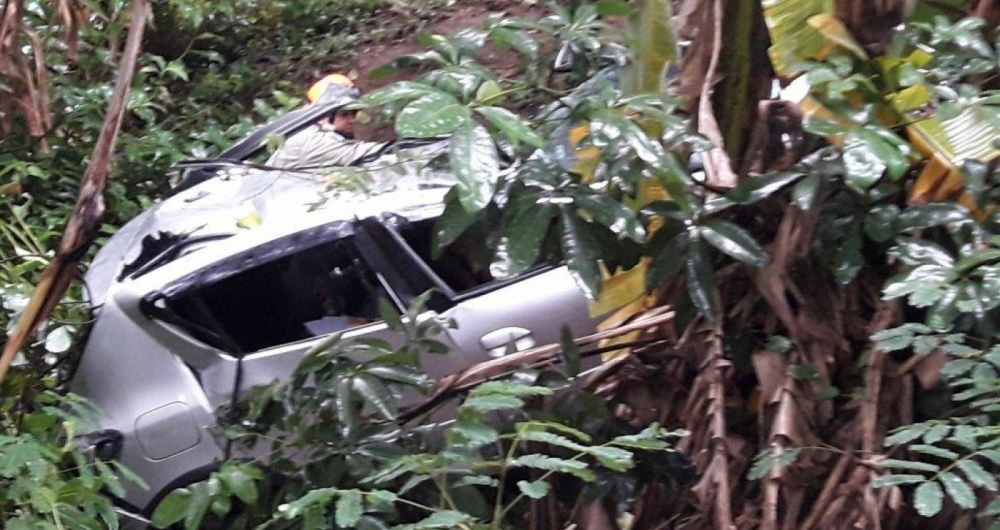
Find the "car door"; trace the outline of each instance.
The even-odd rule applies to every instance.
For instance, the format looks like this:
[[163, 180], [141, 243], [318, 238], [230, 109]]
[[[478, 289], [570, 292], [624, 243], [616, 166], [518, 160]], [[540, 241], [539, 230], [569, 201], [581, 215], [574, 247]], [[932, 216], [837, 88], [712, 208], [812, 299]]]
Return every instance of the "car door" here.
[[473, 364], [501, 356], [508, 352], [558, 342], [565, 325], [575, 337], [595, 332], [597, 322], [589, 313], [589, 303], [564, 266], [542, 264], [514, 278], [498, 280], [481, 271], [474, 270], [458, 255], [446, 252], [435, 258], [431, 258], [430, 243], [434, 219], [386, 222], [370, 218], [357, 222], [358, 244], [365, 256], [387, 281], [394, 291], [401, 294], [401, 304], [406, 305], [419, 294], [429, 289], [436, 290], [428, 305], [430, 310], [455, 322], [455, 328], [448, 330], [446, 340], [462, 361], [452, 360], [450, 366], [432, 370], [438, 374], [454, 372]]
[[[382, 321], [378, 302], [380, 298], [395, 300], [361, 258], [355, 247], [353, 234], [345, 228], [326, 240], [296, 245], [282, 241], [268, 242], [267, 247], [247, 250], [247, 256], [269, 255], [273, 257], [243, 266], [239, 256], [232, 260], [239, 268], [224, 278], [205, 283], [170, 296], [167, 303], [178, 321], [197, 338], [210, 343], [238, 361], [236, 380], [229, 388], [239, 396], [248, 393], [253, 387], [288, 379], [307, 351], [330, 336], [339, 333], [346, 339], [364, 337], [379, 338], [393, 343], [398, 341]], [[269, 247], [282, 248], [280, 253], [272, 253]]]

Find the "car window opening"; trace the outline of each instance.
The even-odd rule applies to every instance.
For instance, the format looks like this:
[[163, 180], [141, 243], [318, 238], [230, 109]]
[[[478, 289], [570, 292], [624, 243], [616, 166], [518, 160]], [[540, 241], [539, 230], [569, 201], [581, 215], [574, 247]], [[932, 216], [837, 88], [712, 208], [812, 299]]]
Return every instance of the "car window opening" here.
[[434, 245], [433, 235], [437, 219], [424, 219], [398, 228], [397, 232], [403, 240], [423, 262], [427, 264], [440, 281], [454, 292], [456, 300], [466, 299], [550, 269], [558, 263], [542, 253], [534, 265], [514, 278], [495, 278], [486, 267], [477, 267], [472, 256], [480, 242], [473, 241], [474, 236], [465, 233], [443, 249], [438, 257], [432, 257]]
[[[252, 352], [270, 347], [346, 330], [381, 320], [377, 300], [389, 297], [375, 275], [360, 258], [353, 244], [353, 237], [348, 237], [310, 248], [242, 271], [213, 284], [205, 285], [172, 299], [169, 304], [177, 315], [193, 322], [205, 322], [207, 315], [244, 352]], [[229, 351], [225, 344], [211, 344]]]
[[434, 274], [455, 293], [462, 293], [496, 281], [488, 270], [477, 270], [469, 260], [466, 242], [460, 237], [453, 243], [444, 248], [438, 257], [432, 257], [433, 241], [433, 233], [437, 219], [426, 219], [402, 226], [397, 231], [410, 248], [416, 253], [421, 260], [428, 264]]

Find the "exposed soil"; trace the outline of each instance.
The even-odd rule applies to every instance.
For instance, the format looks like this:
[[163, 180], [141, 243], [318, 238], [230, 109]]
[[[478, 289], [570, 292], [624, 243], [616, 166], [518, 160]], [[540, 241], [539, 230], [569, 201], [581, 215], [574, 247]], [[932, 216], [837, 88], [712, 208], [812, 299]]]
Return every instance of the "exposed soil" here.
[[[547, 14], [547, 9], [521, 0], [488, 0], [480, 2], [467, 2], [449, 6], [427, 7], [399, 4], [394, 4], [383, 9], [379, 17], [386, 23], [373, 32], [373, 38], [359, 45], [350, 59], [342, 67], [354, 75], [358, 85], [363, 91], [382, 86], [394, 78], [369, 79], [369, 73], [397, 57], [424, 49], [419, 43], [419, 35], [423, 33], [447, 35], [466, 28], [480, 28], [489, 15], [496, 15], [539, 19]], [[480, 59], [487, 66], [499, 71], [516, 67], [518, 57], [512, 53], [501, 53], [491, 49], [485, 49]]]

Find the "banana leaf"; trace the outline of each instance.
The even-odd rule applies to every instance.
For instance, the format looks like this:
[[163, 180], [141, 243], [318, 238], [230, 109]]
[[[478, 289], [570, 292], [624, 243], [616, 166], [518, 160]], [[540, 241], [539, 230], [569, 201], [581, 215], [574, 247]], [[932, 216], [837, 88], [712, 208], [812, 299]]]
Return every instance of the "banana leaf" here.
[[671, 23], [670, 0], [638, 0], [629, 18], [630, 38], [629, 44], [634, 54], [634, 59], [625, 69], [623, 77], [623, 88], [626, 94], [631, 95], [646, 93], [659, 93], [663, 91], [666, 67], [677, 58], [677, 43]]
[[955, 199], [973, 212], [978, 220], [982, 220], [992, 207], [984, 211], [965, 190], [964, 182], [960, 168], [965, 160], [988, 162], [1000, 157], [1000, 152], [994, 142], [1000, 137], [1000, 107], [982, 105], [970, 106], [953, 118], [945, 120], [934, 117], [919, 120], [906, 127], [909, 138], [914, 147], [930, 160], [921, 172], [910, 192], [909, 199], [910, 204], [920, 204], [936, 200]]
[[835, 4], [833, 0], [763, 0], [765, 22], [770, 33], [772, 44], [768, 51], [775, 70], [780, 76], [790, 76], [801, 71], [801, 64], [806, 60], [818, 57], [828, 48], [829, 40], [808, 21], [818, 15], [830, 15], [834, 13]]

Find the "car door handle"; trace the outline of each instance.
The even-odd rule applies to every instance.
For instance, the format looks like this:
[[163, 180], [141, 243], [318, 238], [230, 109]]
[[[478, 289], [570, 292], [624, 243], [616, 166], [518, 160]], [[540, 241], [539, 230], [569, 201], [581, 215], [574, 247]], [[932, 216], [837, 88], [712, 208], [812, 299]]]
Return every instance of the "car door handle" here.
[[505, 327], [487, 333], [481, 337], [480, 342], [482, 348], [488, 352], [491, 357], [500, 357], [507, 351], [508, 345], [513, 344], [514, 350], [519, 351], [527, 349], [535, 346], [535, 341], [530, 330], [519, 327]]

